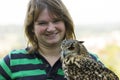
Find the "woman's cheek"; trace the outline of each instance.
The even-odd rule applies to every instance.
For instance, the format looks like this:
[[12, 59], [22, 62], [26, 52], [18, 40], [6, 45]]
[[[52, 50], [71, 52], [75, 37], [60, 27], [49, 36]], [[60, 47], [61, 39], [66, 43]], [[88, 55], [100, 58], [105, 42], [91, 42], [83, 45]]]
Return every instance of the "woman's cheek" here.
[[45, 32], [45, 28], [43, 27], [37, 27], [35, 30], [35, 31], [37, 34], [41, 34]]

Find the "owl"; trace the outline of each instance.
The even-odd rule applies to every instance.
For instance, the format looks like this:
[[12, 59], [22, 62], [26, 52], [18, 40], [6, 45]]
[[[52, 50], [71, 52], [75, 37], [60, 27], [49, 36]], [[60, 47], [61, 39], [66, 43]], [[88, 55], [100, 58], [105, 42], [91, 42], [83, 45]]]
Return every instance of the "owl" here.
[[106, 67], [99, 62], [92, 58], [90, 54], [89, 54], [87, 50], [83, 44], [83, 41], [73, 40], [63, 40], [63, 42], [61, 44], [61, 50], [62, 48], [61, 55], [62, 66], [65, 76], [66, 79], [67, 77], [67, 80], [119, 80], [119, 79], [116, 74]]

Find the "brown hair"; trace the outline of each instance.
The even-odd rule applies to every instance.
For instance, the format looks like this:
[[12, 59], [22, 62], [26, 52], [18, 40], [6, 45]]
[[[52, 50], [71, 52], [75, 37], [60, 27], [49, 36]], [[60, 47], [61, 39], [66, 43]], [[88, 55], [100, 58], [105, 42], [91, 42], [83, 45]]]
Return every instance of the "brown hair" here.
[[35, 36], [34, 31], [33, 33], [34, 27], [34, 23], [37, 19], [39, 15], [43, 10], [47, 8], [47, 9], [49, 12], [51, 16], [55, 16], [54, 15], [60, 18], [64, 21], [66, 29], [65, 39], [75, 39], [74, 27], [73, 22], [69, 13], [67, 9], [64, 4], [63, 4], [61, 0], [30, 0], [29, 5], [28, 3], [28, 8], [26, 16], [25, 22], [24, 26], [25, 24], [25, 33], [28, 39], [28, 44], [32, 45], [32, 51], [37, 50], [39, 48], [37, 38]]

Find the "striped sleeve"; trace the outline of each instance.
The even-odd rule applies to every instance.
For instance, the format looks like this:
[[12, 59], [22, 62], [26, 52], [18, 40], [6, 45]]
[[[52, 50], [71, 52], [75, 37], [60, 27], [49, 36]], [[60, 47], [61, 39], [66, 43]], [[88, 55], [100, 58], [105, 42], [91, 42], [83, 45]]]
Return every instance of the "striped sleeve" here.
[[10, 67], [10, 60], [8, 54], [7, 56], [0, 60], [0, 80], [12, 80], [10, 76], [12, 75]]

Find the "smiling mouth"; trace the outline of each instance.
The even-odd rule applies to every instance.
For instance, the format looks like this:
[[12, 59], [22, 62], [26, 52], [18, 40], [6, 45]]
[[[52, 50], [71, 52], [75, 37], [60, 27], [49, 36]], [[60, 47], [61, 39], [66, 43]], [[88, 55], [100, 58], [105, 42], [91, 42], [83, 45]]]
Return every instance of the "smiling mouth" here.
[[49, 38], [53, 38], [59, 33], [54, 33], [50, 34], [46, 34], [47, 37]]
[[52, 34], [46, 34], [46, 36], [51, 36], [51, 37], [56, 35], [58, 33], [54, 33]]

